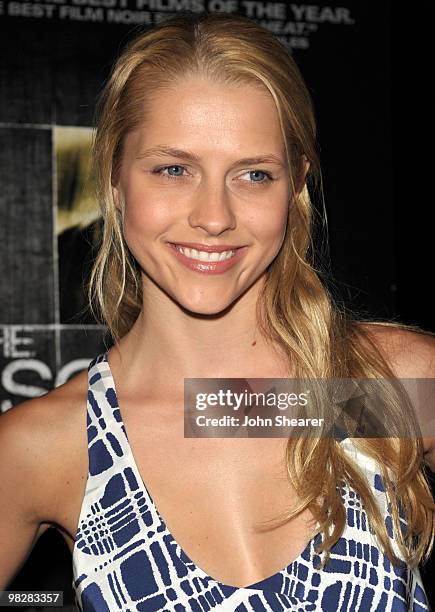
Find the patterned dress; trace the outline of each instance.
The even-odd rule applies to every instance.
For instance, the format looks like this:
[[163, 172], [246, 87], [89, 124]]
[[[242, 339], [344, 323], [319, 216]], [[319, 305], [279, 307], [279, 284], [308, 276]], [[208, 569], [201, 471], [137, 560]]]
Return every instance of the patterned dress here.
[[[347, 520], [342, 536], [331, 549], [331, 558], [322, 571], [315, 569], [320, 559], [313, 548], [322, 538], [318, 533], [295, 560], [275, 574], [261, 581], [243, 588], [220, 583], [206, 573], [189, 558], [172, 536], [143, 483], [130, 447], [117, 399], [113, 378], [106, 353], [102, 353], [90, 363], [87, 409], [87, 427], [89, 466], [85, 495], [82, 504], [73, 553], [73, 586], [77, 606], [83, 612], [136, 611], [205, 612], [212, 610], [239, 612], [325, 611], [329, 612], [372, 611], [422, 612], [430, 609], [418, 569], [411, 570], [404, 562], [402, 567], [394, 567], [377, 545], [358, 494], [345, 484], [339, 488], [345, 506]], [[371, 458], [361, 454], [348, 438], [340, 442], [363, 469], [381, 508], [394, 550], [400, 556], [393, 534], [391, 514], [382, 481]]]

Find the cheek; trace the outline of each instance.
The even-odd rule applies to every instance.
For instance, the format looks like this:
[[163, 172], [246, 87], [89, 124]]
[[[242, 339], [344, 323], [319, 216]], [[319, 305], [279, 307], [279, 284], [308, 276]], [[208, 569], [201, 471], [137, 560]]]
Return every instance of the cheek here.
[[145, 194], [131, 192], [125, 195], [124, 237], [131, 252], [137, 257], [147, 244], [155, 239], [161, 234], [165, 232], [170, 223], [170, 208], [168, 204], [163, 202], [149, 193]]
[[270, 244], [272, 249], [277, 245], [281, 244], [286, 229], [288, 214], [288, 203], [284, 198], [272, 201], [264, 201], [261, 207], [256, 208], [254, 212], [251, 212], [249, 223], [252, 232], [259, 241]]

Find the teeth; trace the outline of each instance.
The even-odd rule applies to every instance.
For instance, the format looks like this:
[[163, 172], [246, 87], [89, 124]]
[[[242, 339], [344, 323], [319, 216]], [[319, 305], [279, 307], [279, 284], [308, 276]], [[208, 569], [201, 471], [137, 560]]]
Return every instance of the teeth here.
[[187, 248], [176, 245], [176, 248], [187, 257], [197, 260], [201, 261], [210, 262], [218, 262], [226, 260], [230, 258], [235, 254], [234, 250], [229, 251], [225, 251], [221, 253], [215, 252], [210, 253]]

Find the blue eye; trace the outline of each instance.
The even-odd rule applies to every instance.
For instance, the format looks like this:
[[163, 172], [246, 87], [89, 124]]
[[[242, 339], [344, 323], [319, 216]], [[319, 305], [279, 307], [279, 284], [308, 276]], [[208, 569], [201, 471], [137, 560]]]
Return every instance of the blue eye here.
[[[265, 177], [270, 178], [270, 175], [264, 172], [265, 171], [256, 170], [254, 171], [250, 171], [251, 179], [253, 175], [262, 175]], [[255, 180], [252, 182], [266, 182], [262, 180], [261, 180]], [[263, 178], [260, 176], [260, 179]]]
[[[177, 177], [182, 176], [184, 169], [182, 166], [178, 165], [170, 165], [172, 166], [167, 166], [161, 169], [162, 170], [168, 170], [169, 177], [170, 176]], [[179, 170], [182, 172], [180, 173], [171, 173], [170, 171], [174, 169], [174, 168]]]
[[249, 175], [249, 180], [241, 179], [248, 184], [246, 186], [262, 185], [260, 186], [266, 185], [272, 181], [276, 180], [272, 175], [272, 174], [266, 171], [258, 170], [252, 170], [247, 172], [241, 176]]

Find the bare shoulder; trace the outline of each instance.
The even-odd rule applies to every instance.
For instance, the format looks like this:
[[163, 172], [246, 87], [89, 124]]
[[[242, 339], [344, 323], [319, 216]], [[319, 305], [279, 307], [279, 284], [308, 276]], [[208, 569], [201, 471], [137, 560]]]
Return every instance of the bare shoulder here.
[[435, 378], [435, 336], [412, 331], [395, 326], [364, 323], [359, 325], [364, 328], [370, 338], [381, 351], [389, 364], [396, 377], [403, 378]]
[[[401, 378], [435, 378], [435, 337], [429, 334], [409, 330], [394, 326], [365, 323], [361, 325], [368, 336], [380, 350], [396, 377]], [[424, 437], [423, 442], [426, 462], [434, 473], [435, 471], [435, 437]], [[435, 403], [434, 405], [434, 423], [435, 421]]]
[[83, 477], [87, 472], [86, 404], [87, 388], [87, 371], [83, 371], [62, 385], [54, 389], [43, 396], [25, 401], [8, 410], [0, 417], [0, 447], [1, 461], [5, 472], [14, 473], [9, 485], [14, 487], [15, 504], [22, 507], [22, 514], [27, 516], [29, 521], [38, 522], [58, 522], [65, 510], [65, 505], [83, 481]]

